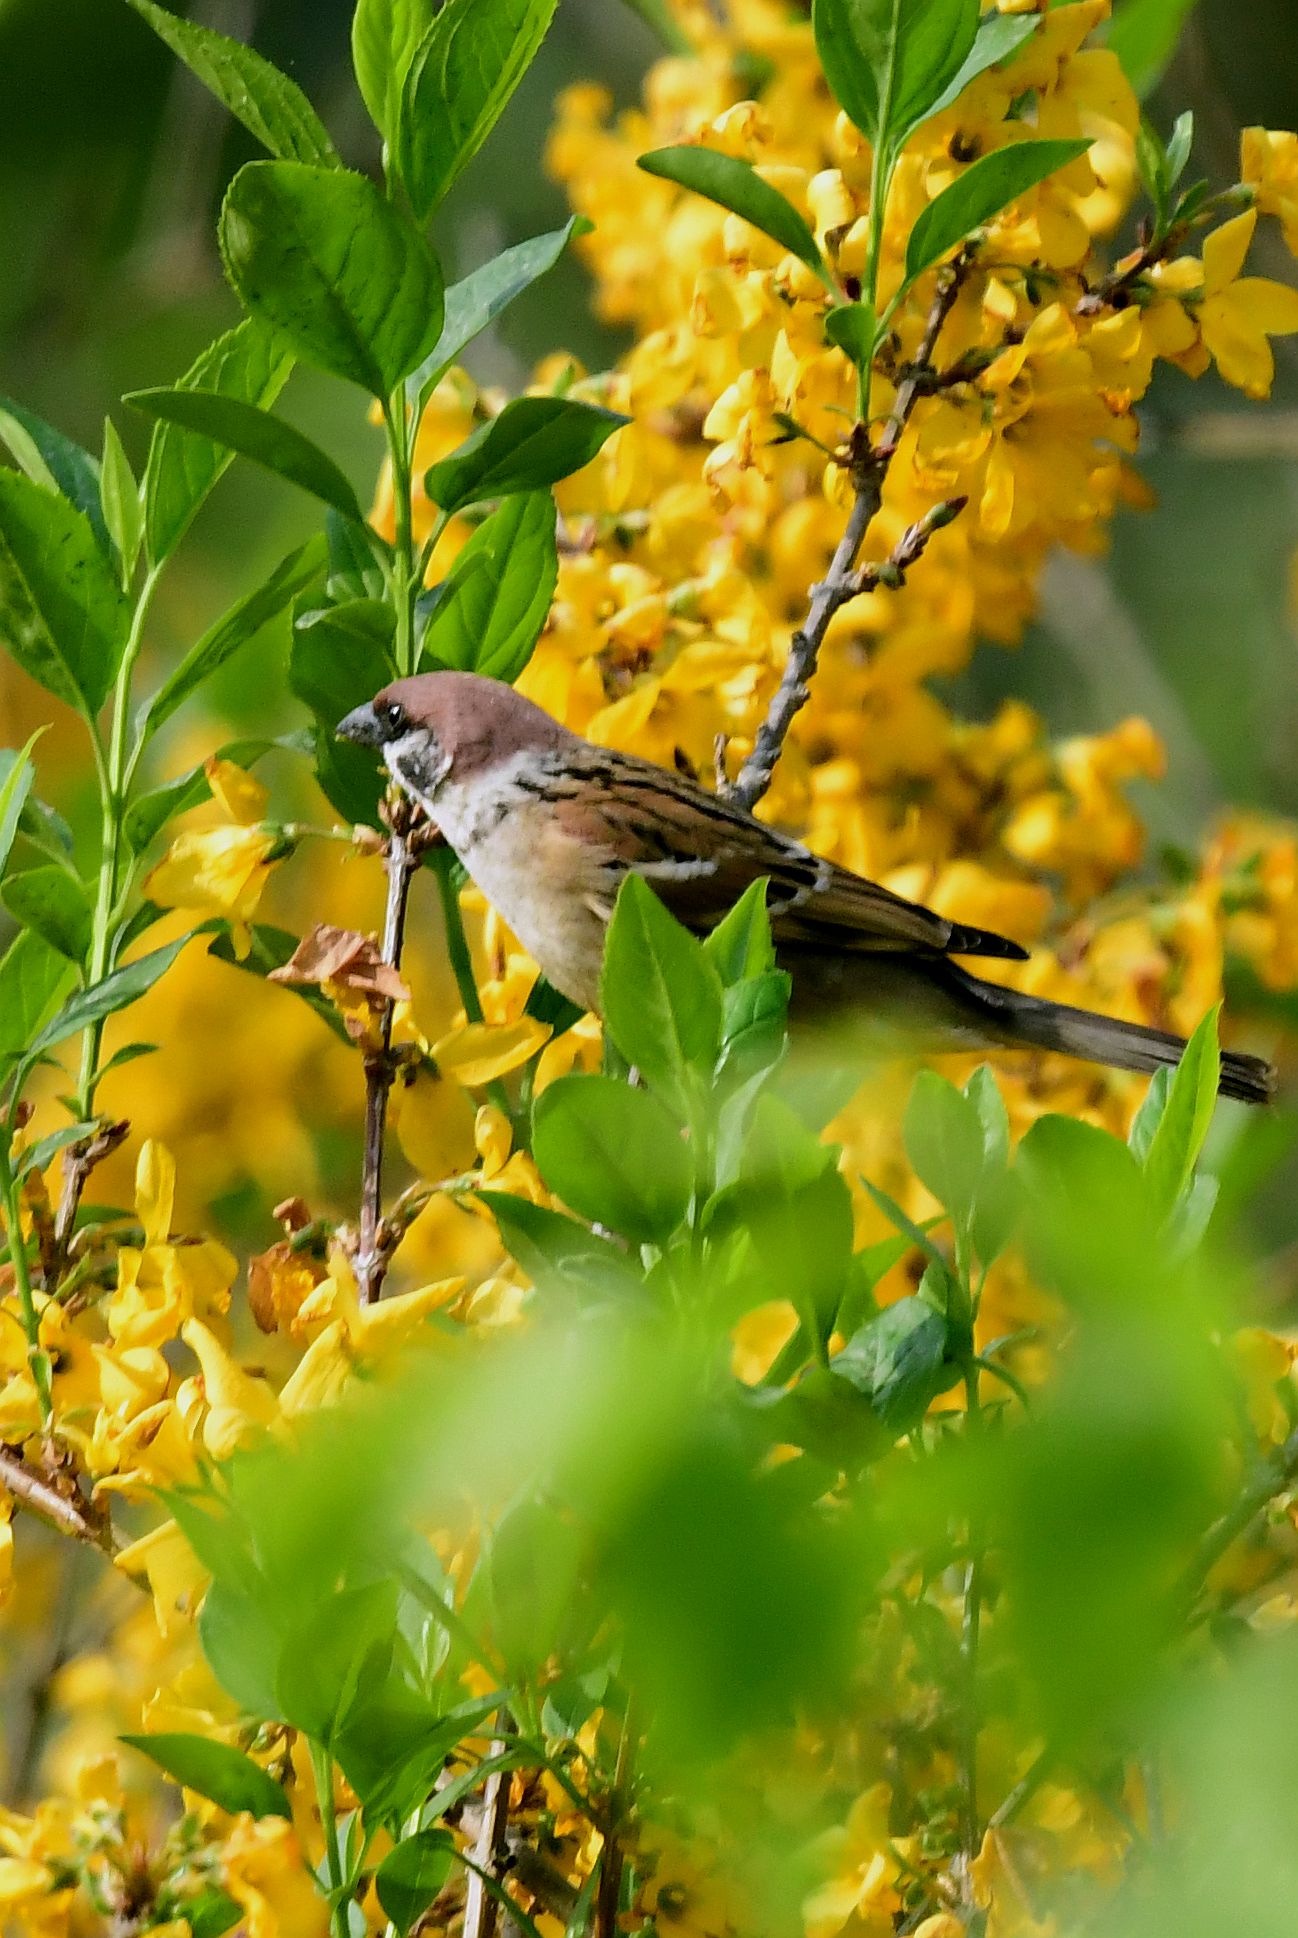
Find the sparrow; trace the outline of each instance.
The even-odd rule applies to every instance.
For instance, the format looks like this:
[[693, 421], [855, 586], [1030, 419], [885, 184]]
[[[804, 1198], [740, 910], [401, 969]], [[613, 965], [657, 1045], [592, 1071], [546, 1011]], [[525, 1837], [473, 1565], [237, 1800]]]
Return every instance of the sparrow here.
[[[953, 922], [839, 866], [684, 777], [631, 754], [596, 747], [505, 684], [468, 672], [439, 671], [398, 680], [340, 721], [337, 734], [380, 751], [394, 780], [425, 809], [474, 880], [557, 990], [581, 1007], [598, 1012], [605, 936], [623, 879], [632, 870], [646, 880], [677, 919], [695, 933], [708, 933], [756, 878], [764, 878], [777, 961], [793, 976], [792, 1019], [866, 1016], [878, 1048], [933, 1053], [1022, 1048], [1062, 1052], [1097, 1064], [1146, 1074], [1177, 1063], [1186, 1046], [1178, 1035], [1046, 1000], [979, 978], [954, 958], [1027, 959], [1025, 948], [993, 932]], [[1272, 1095], [1274, 1070], [1259, 1056], [1224, 1053], [1220, 1092], [1252, 1103]]]

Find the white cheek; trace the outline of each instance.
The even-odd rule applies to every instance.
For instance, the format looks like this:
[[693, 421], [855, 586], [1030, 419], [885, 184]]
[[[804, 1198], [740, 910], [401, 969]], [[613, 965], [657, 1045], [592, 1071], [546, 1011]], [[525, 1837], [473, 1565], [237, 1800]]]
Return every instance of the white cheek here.
[[449, 771], [450, 760], [426, 734], [411, 731], [386, 746], [384, 751], [385, 763], [397, 782], [426, 806], [431, 806], [437, 790]]

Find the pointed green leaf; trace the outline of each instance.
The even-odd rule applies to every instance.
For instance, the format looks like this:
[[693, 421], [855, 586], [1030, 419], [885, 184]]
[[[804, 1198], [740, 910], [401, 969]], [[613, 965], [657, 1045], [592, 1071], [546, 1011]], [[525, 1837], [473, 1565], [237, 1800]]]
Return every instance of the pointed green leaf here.
[[439, 377], [460, 357], [464, 349], [520, 295], [559, 261], [570, 239], [592, 226], [582, 217], [574, 215], [562, 229], [527, 240], [508, 249], [446, 290], [444, 323], [436, 345], [407, 381], [408, 392], [417, 409], [422, 407]]
[[24, 1055], [74, 980], [74, 971], [69, 961], [32, 931], [22, 931], [0, 959], [0, 1071]]
[[397, 170], [417, 219], [424, 221], [492, 130], [538, 50], [556, 10], [557, 0], [447, 0], [419, 46], [403, 88], [397, 135]]
[[20, 665], [48, 690], [89, 717], [98, 713], [113, 683], [128, 634], [131, 614], [87, 517], [65, 499], [39, 487], [17, 472], [0, 473], [0, 639]]
[[813, 19], [816, 42], [826, 77], [840, 105], [873, 146], [896, 152], [910, 132], [931, 113], [959, 74], [975, 45], [980, 13], [979, 0], [814, 0]]
[[527, 665], [549, 613], [558, 575], [555, 507], [548, 491], [519, 494], [509, 498], [478, 528], [461, 552], [421, 641], [420, 668], [435, 666], [478, 672], [512, 684]]
[[432, 24], [436, 11], [435, 0], [359, 0], [353, 19], [351, 37], [353, 66], [360, 91], [373, 122], [391, 149], [394, 143], [399, 105], [404, 85], [417, 51]]
[[934, 117], [953, 104], [970, 84], [991, 68], [1006, 63], [1034, 36], [1041, 22], [1041, 14], [1014, 15], [992, 11], [981, 18], [973, 47], [958, 72], [927, 109], [927, 118]]
[[907, 248], [906, 279], [909, 284], [941, 260], [950, 250], [1024, 194], [1086, 152], [1091, 144], [1087, 139], [1070, 140], [1031, 140], [996, 150], [973, 163], [923, 210], [912, 229]]
[[1218, 1097], [1221, 1068], [1218, 1029], [1221, 1006], [1217, 1005], [1205, 1015], [1189, 1042], [1171, 1081], [1163, 1111], [1151, 1138], [1142, 1166], [1157, 1211], [1168, 1214], [1189, 1186], [1211, 1124]]
[[645, 172], [673, 182], [735, 213], [801, 260], [819, 276], [832, 282], [810, 226], [785, 196], [742, 159], [699, 146], [683, 145], [654, 150], [639, 157], [637, 164]]
[[711, 1077], [720, 1050], [722, 1017], [721, 980], [703, 945], [678, 923], [639, 874], [629, 874], [623, 881], [607, 935], [600, 991], [606, 1028], [627, 1062], [637, 1068], [646, 1082], [678, 1106], [687, 1106]]
[[35, 483], [60, 494], [89, 518], [99, 543], [107, 550], [109, 542], [101, 505], [99, 467], [95, 459], [79, 445], [32, 412], [8, 398], [0, 397], [0, 435], [20, 469]]
[[173, 52], [270, 153], [284, 160], [338, 167], [338, 158], [328, 133], [300, 87], [249, 46], [172, 13], [148, 0], [127, 1]]
[[15, 1167], [15, 1177], [20, 1178], [33, 1173], [43, 1172], [59, 1152], [78, 1140], [91, 1136], [99, 1127], [98, 1121], [93, 1119], [62, 1126], [23, 1151]]
[[254, 405], [202, 391], [160, 388], [127, 393], [123, 400], [143, 413], [197, 433], [254, 462], [353, 519], [360, 519], [360, 508], [352, 485], [338, 466], [309, 439], [291, 425]]
[[775, 960], [767, 901], [768, 879], [764, 877], [753, 882], [703, 943], [704, 951], [716, 969], [724, 985], [728, 987], [765, 975], [775, 968]]
[[283, 1787], [249, 1757], [233, 1747], [208, 1737], [187, 1733], [123, 1734], [119, 1740], [145, 1754], [180, 1785], [205, 1797], [230, 1814], [248, 1812], [257, 1818], [276, 1816], [291, 1818], [291, 1809]]
[[559, 1078], [545, 1089], [533, 1108], [533, 1155], [547, 1185], [580, 1216], [638, 1242], [664, 1242], [683, 1221], [689, 1208], [693, 1167], [677, 1123], [653, 1094], [601, 1076], [577, 1075]]
[[352, 381], [384, 400], [432, 348], [443, 326], [443, 293], [440, 266], [420, 232], [362, 175], [285, 163], [258, 163], [243, 167], [228, 190], [221, 217], [221, 244], [228, 277], [247, 310], [281, 331], [301, 357], [329, 373]]
[[832, 1372], [864, 1395], [885, 1425], [898, 1436], [919, 1424], [935, 1396], [956, 1382], [958, 1368], [946, 1363], [947, 1323], [928, 1303], [913, 1294], [895, 1302], [870, 1319], [829, 1362]]
[[11, 875], [0, 887], [0, 901], [17, 924], [40, 935], [49, 945], [75, 964], [83, 963], [89, 951], [93, 913], [84, 888], [64, 869], [52, 864]]
[[431, 467], [425, 475], [426, 491], [435, 504], [448, 514], [487, 500], [520, 492], [547, 488], [588, 464], [611, 435], [631, 420], [618, 413], [578, 401], [555, 397], [525, 397], [508, 404], [500, 414], [478, 430], [453, 454]]
[[1133, 1119], [1128, 1136], [1128, 1146], [1142, 1166], [1146, 1160], [1156, 1131], [1165, 1112], [1174, 1072], [1170, 1068], [1164, 1067], [1156, 1071], [1150, 1082], [1145, 1096]]
[[35, 772], [31, 754], [45, 728], [37, 728], [19, 753], [8, 755], [7, 764], [0, 779], [0, 875], [3, 873], [18, 832], [20, 821], [34, 782]]
[[104, 451], [100, 477], [102, 510], [105, 523], [120, 561], [123, 585], [129, 587], [135, 568], [143, 538], [144, 516], [140, 487], [136, 480], [115, 426], [111, 419], [105, 419]]
[[[145, 475], [145, 519], [148, 556], [155, 565], [170, 555], [184, 534], [197, 511], [235, 456], [227, 447], [161, 420], [155, 428]], [[212, 394], [264, 408], [275, 402], [291, 371], [293, 359], [281, 341], [257, 322], [247, 320], [206, 348], [175, 388]]]
[[287, 555], [259, 588], [248, 594], [199, 638], [151, 699], [140, 727], [141, 738], [147, 741], [182, 703], [224, 666], [227, 661], [299, 595], [321, 578], [325, 565], [327, 547], [322, 534]]
[[192, 937], [187, 934], [114, 971], [100, 982], [73, 996], [41, 1031], [29, 1047], [28, 1056], [32, 1060], [53, 1048], [70, 1036], [115, 1013], [145, 995], [171, 966]]
[[872, 361], [879, 336], [878, 320], [873, 307], [866, 303], [850, 303], [833, 309], [826, 315], [824, 327], [826, 338], [845, 353], [857, 368], [864, 372]]

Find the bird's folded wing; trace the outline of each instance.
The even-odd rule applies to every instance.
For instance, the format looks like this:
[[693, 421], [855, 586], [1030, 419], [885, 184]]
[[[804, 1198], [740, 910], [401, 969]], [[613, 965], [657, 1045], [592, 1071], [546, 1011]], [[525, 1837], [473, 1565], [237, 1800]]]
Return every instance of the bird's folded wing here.
[[717, 924], [754, 880], [766, 876], [773, 933], [776, 941], [841, 951], [926, 949], [937, 952], [1021, 958], [1026, 954], [1017, 944], [989, 932], [954, 923], [824, 859], [676, 775], [624, 755], [608, 762], [595, 750], [572, 795], [555, 803], [560, 818], [648, 880], [668, 909], [688, 928], [704, 934]]

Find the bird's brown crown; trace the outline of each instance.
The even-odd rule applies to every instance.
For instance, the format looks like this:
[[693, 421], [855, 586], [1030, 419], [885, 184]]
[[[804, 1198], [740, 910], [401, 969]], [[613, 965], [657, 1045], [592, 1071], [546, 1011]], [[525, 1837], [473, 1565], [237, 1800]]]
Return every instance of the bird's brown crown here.
[[374, 697], [373, 706], [385, 742], [401, 740], [409, 731], [426, 731], [437, 742], [457, 779], [464, 780], [525, 750], [549, 751], [564, 744], [570, 736], [550, 715], [502, 682], [469, 672], [443, 671], [414, 675], [391, 684]]

